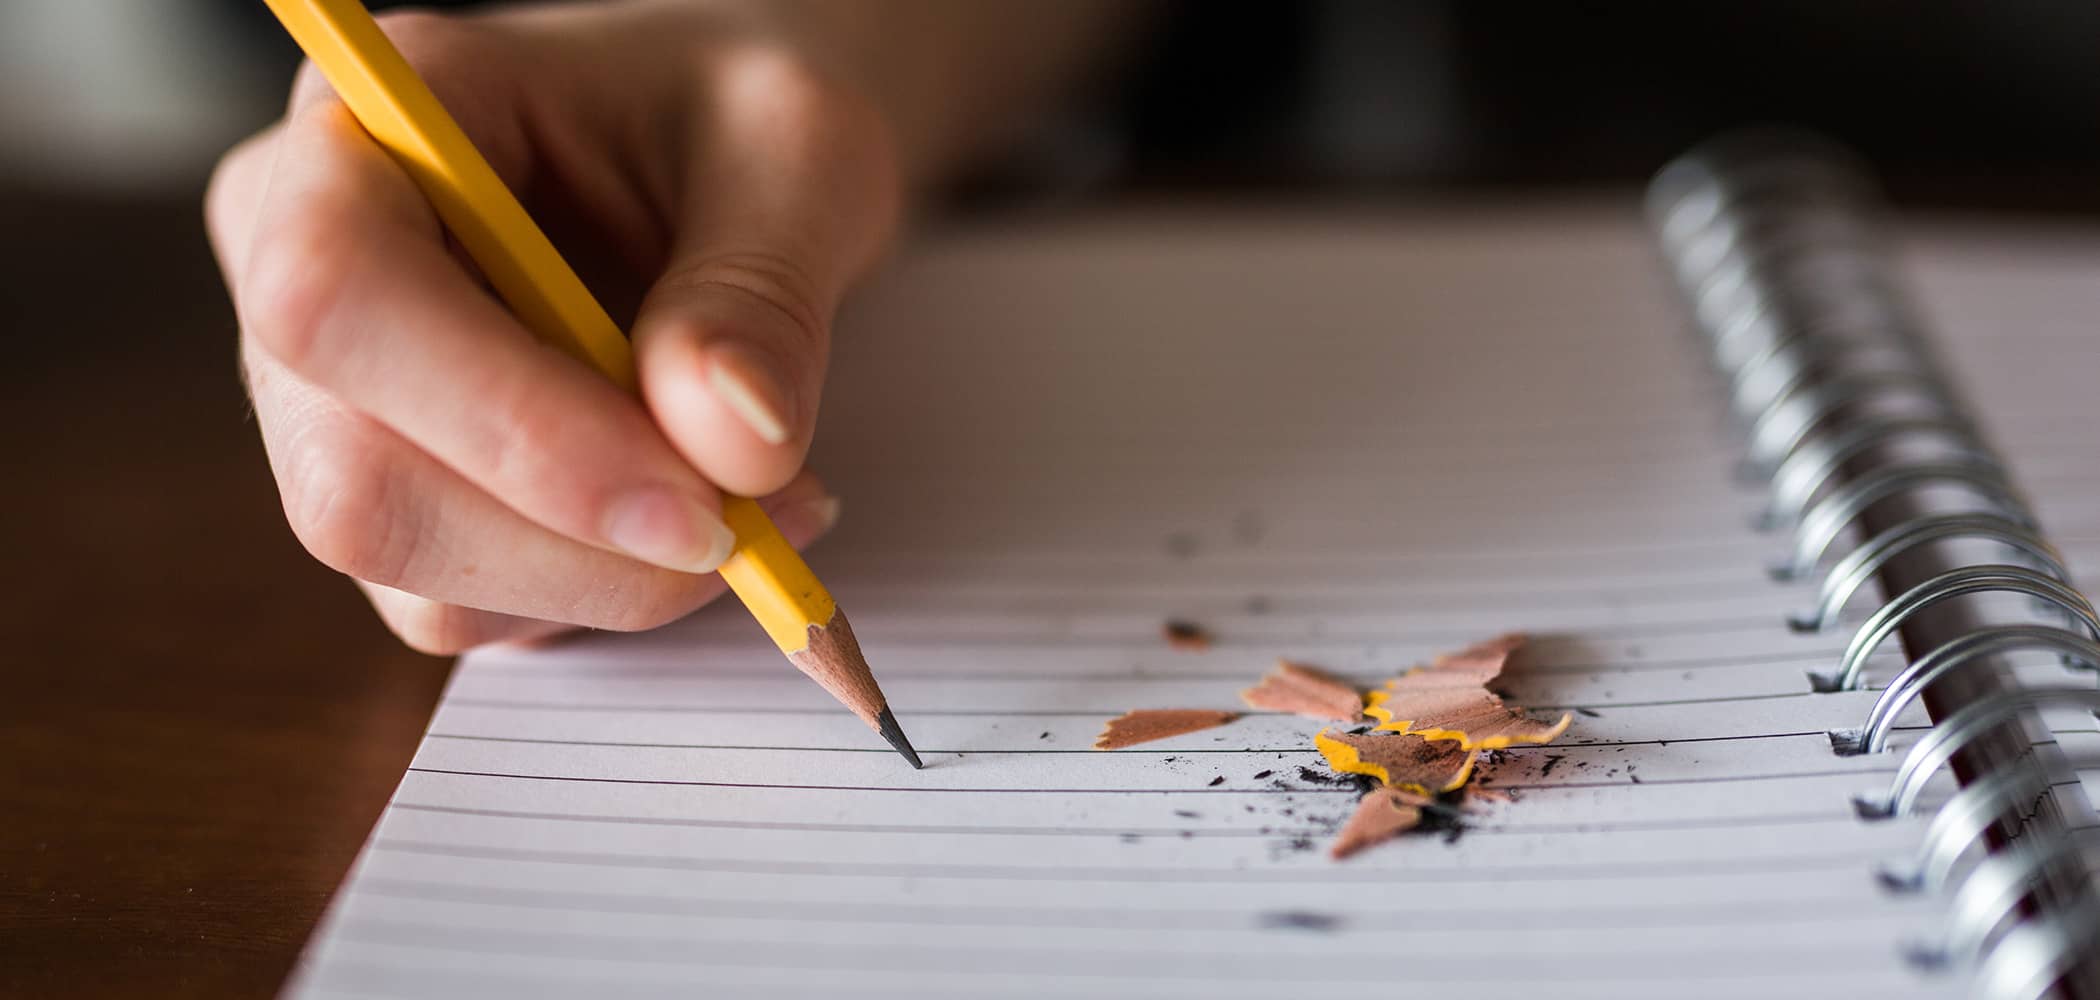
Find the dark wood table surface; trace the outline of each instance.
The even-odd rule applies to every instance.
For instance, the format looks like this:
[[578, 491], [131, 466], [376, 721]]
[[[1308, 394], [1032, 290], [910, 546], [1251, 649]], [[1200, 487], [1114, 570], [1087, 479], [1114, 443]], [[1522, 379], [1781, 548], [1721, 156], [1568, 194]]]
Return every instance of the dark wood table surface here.
[[0, 938], [0, 996], [267, 997], [279, 988], [409, 759], [447, 674], [448, 663], [409, 652], [378, 625], [352, 587], [307, 558], [285, 526], [235, 371], [233, 320], [206, 251], [195, 198], [96, 202], [0, 190], [0, 329], [9, 358], [0, 368], [0, 433], [7, 448], [0, 514], [6, 573], [0, 584]]

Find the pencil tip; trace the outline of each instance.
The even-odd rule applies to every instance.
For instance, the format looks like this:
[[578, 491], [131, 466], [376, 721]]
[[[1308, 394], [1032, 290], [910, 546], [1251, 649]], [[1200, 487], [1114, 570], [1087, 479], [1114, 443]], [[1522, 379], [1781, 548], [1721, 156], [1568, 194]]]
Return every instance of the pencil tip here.
[[891, 710], [885, 706], [877, 715], [877, 728], [880, 735], [902, 756], [909, 762], [914, 769], [922, 769], [924, 765], [921, 759], [905, 734]]

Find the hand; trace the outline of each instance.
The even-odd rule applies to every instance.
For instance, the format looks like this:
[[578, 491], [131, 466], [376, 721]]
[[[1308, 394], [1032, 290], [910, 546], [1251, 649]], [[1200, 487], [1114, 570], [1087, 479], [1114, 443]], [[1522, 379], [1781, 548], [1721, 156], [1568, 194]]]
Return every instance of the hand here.
[[719, 518], [720, 490], [761, 497], [790, 541], [803, 546], [830, 528], [838, 505], [802, 466], [817, 416], [833, 312], [848, 286], [872, 266], [893, 231], [903, 187], [889, 127], [872, 106], [760, 31], [695, 3], [543, 6], [468, 19], [415, 14], [382, 19], [388, 33], [617, 319], [630, 316], [643, 399], [633, 399], [581, 364], [535, 341], [481, 285], [411, 181], [368, 137], [311, 66], [300, 74], [284, 119], [232, 150], [215, 173], [206, 203], [209, 232], [241, 325], [241, 358], [285, 511], [298, 538], [319, 560], [357, 580], [388, 625], [412, 646], [435, 654], [584, 627], [640, 630], [678, 618], [723, 590], [714, 570], [733, 543]]

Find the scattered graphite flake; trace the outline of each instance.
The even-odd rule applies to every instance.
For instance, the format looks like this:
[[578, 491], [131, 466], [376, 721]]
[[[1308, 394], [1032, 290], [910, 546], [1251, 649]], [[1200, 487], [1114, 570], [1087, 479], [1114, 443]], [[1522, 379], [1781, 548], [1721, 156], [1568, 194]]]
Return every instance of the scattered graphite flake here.
[[1226, 779], [1222, 774], [1213, 778], [1208, 784], [1209, 787], [1216, 787], [1222, 785]]
[[1344, 773], [1370, 775], [1385, 785], [1429, 796], [1454, 790], [1466, 784], [1480, 753], [1466, 750], [1454, 741], [1433, 741], [1410, 734], [1353, 736], [1346, 734], [1335, 736], [1324, 730], [1315, 736], [1315, 745], [1333, 769]]
[[1257, 915], [1257, 926], [1266, 929], [1285, 929], [1318, 932], [1331, 932], [1340, 928], [1345, 920], [1338, 914], [1294, 910], [1265, 912]]
[[1112, 750], [1224, 725], [1238, 718], [1237, 713], [1224, 711], [1185, 709], [1142, 709], [1129, 712], [1108, 722], [1093, 747], [1098, 750]]
[[1382, 842], [1418, 825], [1422, 819], [1422, 807], [1430, 804], [1430, 798], [1397, 788], [1383, 787], [1374, 790], [1359, 801], [1356, 810], [1345, 822], [1330, 844], [1329, 853], [1332, 858], [1339, 860]]
[[1188, 652], [1203, 652], [1211, 648], [1213, 640], [1209, 632], [1201, 626], [1191, 622], [1180, 620], [1170, 620], [1163, 624], [1162, 632], [1163, 638], [1169, 646], [1175, 649]]
[[1384, 689], [1370, 693], [1363, 713], [1381, 720], [1376, 729], [1418, 734], [1431, 739], [1455, 740], [1468, 749], [1493, 749], [1520, 743], [1543, 745], [1565, 732], [1573, 717], [1564, 713], [1556, 723], [1534, 719], [1509, 706], [1485, 686], [1500, 674], [1508, 658], [1527, 641], [1521, 634], [1508, 634], [1438, 658], [1432, 665], [1389, 680]]
[[1363, 715], [1363, 696], [1353, 685], [1316, 668], [1282, 659], [1276, 668], [1262, 678], [1256, 685], [1241, 692], [1240, 697], [1249, 707], [1341, 722], [1352, 722]]
[[1317, 786], [1356, 786], [1359, 791], [1368, 791], [1373, 785], [1374, 779], [1366, 775], [1339, 773], [1331, 771], [1323, 771], [1307, 766], [1297, 767], [1298, 780]]
[[1440, 803], [1433, 803], [1422, 807], [1422, 817], [1417, 829], [1424, 833], [1441, 835], [1447, 845], [1457, 843], [1466, 831], [1461, 810], [1448, 807]]

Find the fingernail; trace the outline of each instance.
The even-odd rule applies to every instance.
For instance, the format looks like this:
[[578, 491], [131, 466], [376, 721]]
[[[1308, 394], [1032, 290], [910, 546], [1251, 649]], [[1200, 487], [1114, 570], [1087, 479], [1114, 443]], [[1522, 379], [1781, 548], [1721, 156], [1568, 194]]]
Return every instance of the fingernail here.
[[710, 386], [727, 406], [764, 442], [775, 445], [785, 444], [791, 436], [787, 384], [770, 362], [755, 351], [734, 343], [723, 343], [712, 348], [706, 377]]
[[646, 562], [688, 573], [714, 572], [731, 553], [735, 544], [735, 536], [718, 516], [693, 500], [664, 487], [650, 487], [627, 494], [612, 505], [605, 520], [605, 536], [612, 545]]
[[773, 513], [775, 522], [785, 536], [798, 544], [805, 544], [825, 534], [835, 526], [840, 516], [841, 504], [836, 497], [824, 497], [783, 507]]

